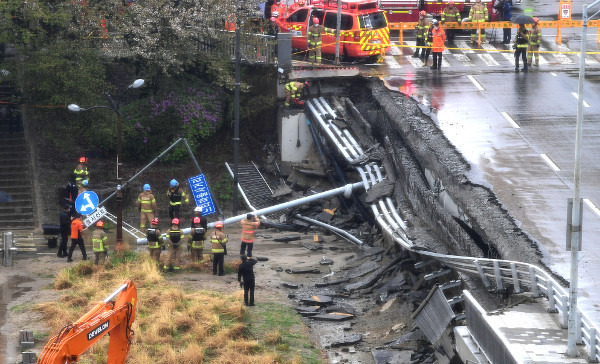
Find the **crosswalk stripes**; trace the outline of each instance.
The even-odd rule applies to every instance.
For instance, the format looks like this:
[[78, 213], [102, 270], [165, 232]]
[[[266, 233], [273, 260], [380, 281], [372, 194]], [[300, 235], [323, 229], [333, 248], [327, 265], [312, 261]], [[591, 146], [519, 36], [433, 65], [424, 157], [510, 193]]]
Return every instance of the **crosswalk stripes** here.
[[[561, 64], [575, 64], [575, 62], [569, 58], [566, 54], [560, 53], [554, 53], [553, 56], [558, 59]], [[569, 51], [571, 50], [567, 47], [561, 44], [556, 47], [559, 52]]]
[[[507, 61], [513, 66], [515, 65], [514, 54], [513, 52], [498, 52], [496, 53], [500, 53], [501, 57], [502, 57]], [[490, 44], [483, 44], [482, 47], [487, 50], [491, 50], [495, 51], [498, 49]]]
[[398, 69], [403, 67], [398, 63], [398, 62], [394, 56], [385, 56], [385, 62], [388, 67], [392, 69]]

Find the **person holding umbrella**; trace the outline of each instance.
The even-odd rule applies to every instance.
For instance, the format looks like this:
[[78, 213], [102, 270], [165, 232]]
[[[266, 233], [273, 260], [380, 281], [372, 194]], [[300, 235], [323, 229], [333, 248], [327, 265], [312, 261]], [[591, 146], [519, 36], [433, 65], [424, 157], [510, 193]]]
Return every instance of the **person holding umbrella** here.
[[527, 72], [527, 59], [526, 57], [528, 44], [528, 40], [529, 36], [524, 24], [520, 24], [516, 35], [515, 40], [513, 47], [516, 51], [515, 52], [515, 72], [519, 72], [519, 56], [521, 56], [523, 63], [523, 67], [520, 71]]

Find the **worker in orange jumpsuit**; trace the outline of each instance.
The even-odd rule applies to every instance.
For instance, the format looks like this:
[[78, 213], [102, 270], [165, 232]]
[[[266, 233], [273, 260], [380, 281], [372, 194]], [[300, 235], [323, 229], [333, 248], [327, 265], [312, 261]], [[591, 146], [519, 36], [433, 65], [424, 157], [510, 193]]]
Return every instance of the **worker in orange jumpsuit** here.
[[260, 226], [260, 220], [256, 217], [258, 216], [248, 213], [246, 217], [240, 222], [242, 230], [241, 239], [240, 257], [246, 253], [246, 247], [247, 249], [247, 256], [251, 258], [252, 256], [253, 245], [255, 238], [255, 230]]
[[441, 69], [442, 59], [442, 53], [444, 49], [444, 44], [446, 37], [444, 30], [440, 26], [439, 21], [433, 18], [432, 23], [433, 28], [432, 31], [432, 46], [433, 64], [430, 69], [437, 70]]
[[155, 198], [151, 192], [151, 188], [149, 184], [144, 184], [143, 188], [143, 192], [140, 193], [137, 200], [137, 206], [140, 210], [140, 229], [144, 230], [146, 226], [146, 220], [150, 223], [156, 216], [157, 206]]
[[299, 100], [302, 96], [302, 93], [305, 87], [308, 88], [310, 83], [306, 82], [303, 83], [299, 82], [293, 81], [286, 84], [285, 89], [285, 106], [289, 108], [291, 103], [295, 105], [303, 105], [303, 102]]
[[79, 246], [84, 260], [88, 260], [86, 250], [84, 243], [83, 236], [83, 224], [81, 219], [81, 215], [79, 213], [75, 213], [74, 217], [71, 224], [71, 245], [69, 250], [67, 262], [72, 262], [72, 255], [74, 250], [76, 246]]
[[87, 158], [82, 156], [81, 158], [80, 156], [79, 162], [76, 167], [73, 173], [75, 177], [75, 182], [78, 188], [81, 187], [83, 179], [84, 180], [88, 180], [89, 182], [89, 174], [86, 163], [87, 163]]
[[307, 35], [307, 41], [309, 52], [309, 59], [311, 63], [311, 66], [317, 65], [321, 65], [321, 59], [322, 33], [325, 32], [324, 26], [319, 24], [319, 18], [314, 17], [312, 18], [313, 24], [308, 28]]

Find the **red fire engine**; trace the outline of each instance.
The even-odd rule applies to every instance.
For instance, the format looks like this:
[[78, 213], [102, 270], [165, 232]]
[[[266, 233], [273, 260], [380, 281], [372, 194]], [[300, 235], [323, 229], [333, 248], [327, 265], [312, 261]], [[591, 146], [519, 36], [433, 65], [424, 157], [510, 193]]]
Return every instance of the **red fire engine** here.
[[[440, 19], [443, 10], [447, 5], [448, 0], [437, 1], [417, 0], [379, 0], [379, 5], [380, 9], [386, 12], [389, 23], [412, 22], [417, 22], [419, 17], [419, 12], [424, 9], [428, 14], [432, 14], [435, 18]], [[454, 0], [454, 3], [460, 13], [462, 18], [468, 18], [470, 9], [476, 0]], [[482, 0], [482, 3], [488, 8], [489, 20], [492, 21], [498, 20], [497, 15], [493, 8], [494, 0]]]

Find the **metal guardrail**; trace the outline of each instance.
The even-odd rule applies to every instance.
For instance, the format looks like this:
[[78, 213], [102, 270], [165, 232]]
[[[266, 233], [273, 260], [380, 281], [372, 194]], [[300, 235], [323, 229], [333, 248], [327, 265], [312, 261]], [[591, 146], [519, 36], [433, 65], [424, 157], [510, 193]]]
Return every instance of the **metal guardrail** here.
[[[552, 278], [550, 274], [535, 265], [522, 262], [461, 256], [447, 255], [426, 251], [416, 247], [408, 238], [406, 234], [406, 224], [399, 216], [391, 198], [387, 197], [379, 200], [371, 205], [372, 211], [383, 232], [395, 242], [404, 248], [418, 254], [436, 259], [443, 265], [461, 272], [479, 276], [486, 288], [501, 291], [511, 285], [515, 293], [521, 292], [527, 289], [536, 297], [544, 296], [548, 299], [549, 311], [560, 314], [563, 328], [568, 328], [568, 294], [565, 288]], [[307, 105], [312, 117], [307, 118], [307, 122], [317, 121], [319, 126], [330, 142], [336, 146], [338, 151], [350, 165], [354, 165], [357, 171], [361, 175], [365, 190], [384, 180], [382, 168], [373, 163], [360, 163], [367, 160], [365, 152], [357, 142], [348, 129], [341, 129], [332, 121], [339, 117], [323, 97], [308, 100]], [[583, 311], [577, 308], [577, 343], [586, 345], [589, 355], [588, 361], [593, 362], [600, 360], [600, 336], [597, 327]]]

